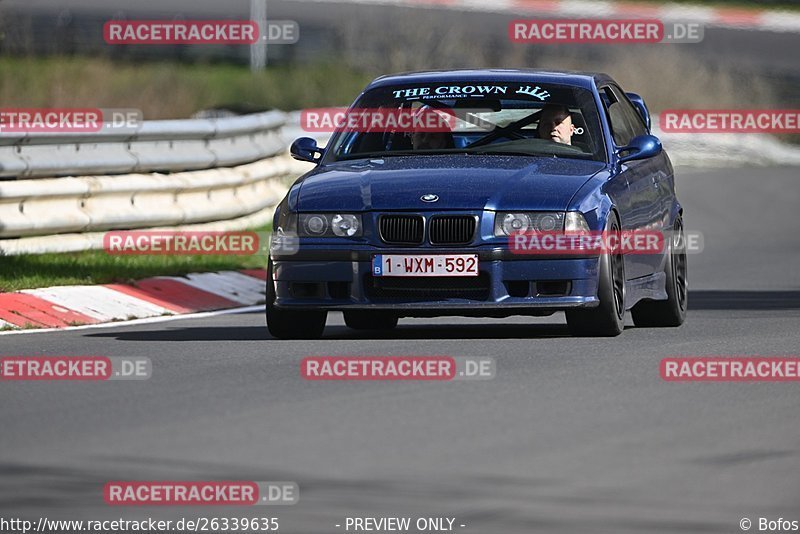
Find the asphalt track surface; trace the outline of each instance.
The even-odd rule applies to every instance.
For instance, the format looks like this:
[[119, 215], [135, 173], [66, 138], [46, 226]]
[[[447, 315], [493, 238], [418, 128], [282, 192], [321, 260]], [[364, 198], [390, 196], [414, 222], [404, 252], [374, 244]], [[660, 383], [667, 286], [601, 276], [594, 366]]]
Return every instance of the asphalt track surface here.
[[[667, 383], [659, 378], [659, 361], [665, 356], [736, 354], [790, 355], [800, 348], [800, 275], [797, 265], [800, 236], [796, 206], [800, 205], [798, 168], [745, 168], [710, 171], [678, 171], [678, 192], [686, 210], [687, 229], [704, 232], [705, 251], [690, 257], [690, 312], [686, 324], [678, 329], [640, 329], [630, 326], [616, 339], [569, 338], [560, 313], [550, 318], [476, 319], [403, 319], [396, 331], [378, 337], [346, 329], [339, 314], [331, 315], [323, 340], [310, 342], [271, 340], [260, 312], [77, 331], [0, 336], [0, 353], [7, 355], [77, 355], [150, 356], [154, 372], [150, 381], [81, 383], [0, 383], [0, 517], [67, 519], [277, 516], [284, 533], [336, 533], [347, 516], [455, 517], [458, 532], [488, 534], [544, 532], [663, 532], [734, 533], [742, 517], [800, 520], [800, 394], [797, 383]], [[224, 508], [111, 508], [102, 501], [102, 485], [109, 480], [214, 480], [288, 480], [300, 483], [300, 502], [292, 507]], [[477, 382], [307, 382], [300, 377], [299, 362], [306, 355], [491, 355], [498, 362], [496, 379]]]

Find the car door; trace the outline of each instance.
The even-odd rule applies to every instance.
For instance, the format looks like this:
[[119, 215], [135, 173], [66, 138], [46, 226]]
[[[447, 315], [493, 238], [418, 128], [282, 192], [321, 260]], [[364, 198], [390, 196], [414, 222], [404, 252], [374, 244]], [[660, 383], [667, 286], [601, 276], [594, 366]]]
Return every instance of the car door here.
[[[663, 227], [666, 204], [659, 188], [664, 177], [662, 155], [641, 160], [630, 161], [621, 165], [620, 172], [627, 184], [628, 197], [619, 205], [622, 231], [648, 230], [662, 231]], [[600, 89], [612, 130], [613, 140], [617, 148], [627, 146], [633, 137], [648, 134], [644, 121], [620, 89], [612, 84]], [[661, 264], [661, 254], [628, 254], [625, 261], [627, 278], [632, 279], [650, 275], [657, 271]]]

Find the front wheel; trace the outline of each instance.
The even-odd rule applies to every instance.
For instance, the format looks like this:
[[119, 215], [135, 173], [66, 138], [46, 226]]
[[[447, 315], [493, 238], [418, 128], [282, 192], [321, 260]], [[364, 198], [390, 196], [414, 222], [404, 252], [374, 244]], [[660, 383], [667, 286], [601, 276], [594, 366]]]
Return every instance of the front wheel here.
[[[625, 300], [625, 275], [624, 262], [621, 250], [619, 248], [600, 256], [598, 295], [600, 302], [596, 308], [567, 310], [566, 315], [568, 327], [571, 334], [575, 336], [604, 337], [611, 337], [619, 335], [624, 330]], [[612, 212], [609, 216], [609, 222], [606, 226], [606, 231], [613, 235], [618, 235], [620, 230], [619, 222], [616, 215]]]
[[688, 294], [687, 261], [684, 232], [682, 220], [679, 216], [675, 223], [673, 234], [670, 240], [670, 254], [665, 266], [667, 300], [657, 301], [648, 300], [636, 304], [631, 310], [634, 323], [637, 327], [678, 327], [684, 322], [687, 311]]
[[274, 307], [275, 291], [272, 273], [272, 265], [270, 261], [267, 271], [266, 294], [266, 319], [268, 330], [273, 337], [280, 339], [293, 339], [302, 340], [319, 339], [323, 333], [327, 317], [327, 311], [284, 310]]

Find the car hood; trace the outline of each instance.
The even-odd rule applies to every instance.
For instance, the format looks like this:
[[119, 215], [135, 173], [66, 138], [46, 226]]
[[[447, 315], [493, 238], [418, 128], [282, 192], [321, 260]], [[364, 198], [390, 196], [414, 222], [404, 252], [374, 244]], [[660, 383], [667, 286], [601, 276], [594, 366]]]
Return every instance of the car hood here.
[[[577, 159], [509, 156], [448, 155], [444, 156], [415, 156], [338, 162], [319, 168], [306, 176], [299, 186], [298, 211], [441, 210], [566, 210], [570, 200], [586, 181], [605, 167], [604, 163]], [[427, 194], [438, 195], [439, 201], [431, 203], [423, 202], [420, 197]]]

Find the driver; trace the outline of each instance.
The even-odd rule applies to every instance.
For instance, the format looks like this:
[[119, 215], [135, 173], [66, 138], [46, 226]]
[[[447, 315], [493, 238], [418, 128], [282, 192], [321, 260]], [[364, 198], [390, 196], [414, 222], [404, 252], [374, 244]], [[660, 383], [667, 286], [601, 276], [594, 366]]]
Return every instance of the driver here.
[[[451, 131], [433, 130], [421, 128], [412, 132], [411, 137], [411, 142], [414, 150], [447, 149], [454, 148], [454, 140]], [[443, 124], [447, 124], [446, 117], [433, 108], [427, 105], [423, 105], [415, 111], [415, 116], [419, 118], [421, 124], [426, 124], [432, 121], [431, 113], [439, 117], [439, 120], [444, 120]]]
[[444, 149], [453, 148], [453, 142], [452, 135], [448, 132], [437, 132], [415, 131], [412, 135], [412, 145], [414, 150], [433, 149]]
[[548, 139], [558, 143], [572, 145], [572, 137], [575, 131], [571, 115], [567, 106], [555, 104], [547, 104], [542, 110], [540, 116], [537, 131], [539, 138], [544, 139]]

